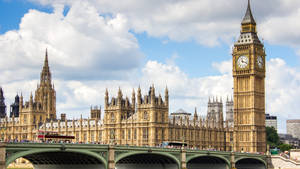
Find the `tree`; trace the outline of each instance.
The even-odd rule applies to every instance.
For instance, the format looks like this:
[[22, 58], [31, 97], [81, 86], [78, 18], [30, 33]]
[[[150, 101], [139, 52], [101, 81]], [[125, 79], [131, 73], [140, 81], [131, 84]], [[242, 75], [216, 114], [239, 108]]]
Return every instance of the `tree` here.
[[288, 151], [293, 148], [292, 147], [292, 146], [288, 144], [282, 144], [277, 147], [282, 151], [280, 152]]
[[279, 146], [281, 144], [280, 141], [278, 134], [274, 127], [266, 127], [267, 143], [268, 144], [270, 145], [270, 148], [274, 148]]

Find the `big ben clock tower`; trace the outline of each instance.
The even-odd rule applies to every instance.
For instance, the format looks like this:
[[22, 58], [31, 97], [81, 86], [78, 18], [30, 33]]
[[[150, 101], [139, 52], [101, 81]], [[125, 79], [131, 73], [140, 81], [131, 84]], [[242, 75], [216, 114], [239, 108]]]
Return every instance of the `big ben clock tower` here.
[[265, 116], [265, 58], [266, 56], [263, 45], [258, 38], [256, 30], [256, 24], [251, 11], [249, 0], [247, 10], [241, 25], [241, 31], [239, 39], [235, 42], [232, 55], [233, 67], [234, 91], [234, 148], [235, 151], [255, 152], [265, 152], [266, 150]]

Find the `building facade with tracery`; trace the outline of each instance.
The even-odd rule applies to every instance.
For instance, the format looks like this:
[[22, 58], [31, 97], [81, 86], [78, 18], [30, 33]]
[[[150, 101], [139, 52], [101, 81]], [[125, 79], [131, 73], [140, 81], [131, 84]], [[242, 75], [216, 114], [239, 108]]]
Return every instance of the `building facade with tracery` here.
[[264, 100], [265, 56], [263, 46], [257, 37], [255, 24], [250, 8], [250, 4], [248, 4], [248, 8], [242, 23], [241, 37], [235, 44], [233, 52], [234, 99], [226, 99], [226, 120], [224, 120], [223, 109], [223, 103], [221, 98], [209, 98], [207, 113], [206, 117], [201, 117], [195, 108], [193, 115], [182, 110], [169, 114], [169, 92], [166, 87], [164, 95], [158, 94], [153, 84], [146, 94], [142, 94], [140, 87], [135, 91], [133, 89], [131, 98], [124, 97], [121, 89], [118, 90], [116, 97], [110, 96], [107, 89], [105, 93], [104, 114], [102, 115], [101, 107], [91, 107], [90, 118], [86, 119], [68, 120], [65, 114], [62, 114], [60, 120], [56, 115], [56, 92], [52, 83], [52, 79], [48, 61], [48, 54], [46, 50], [44, 65], [40, 77], [40, 82], [37, 86], [34, 96], [30, 95], [29, 101], [23, 102], [23, 96], [16, 96], [15, 103], [12, 104], [10, 117], [7, 117], [4, 111], [5, 107], [2, 88], [0, 92], [0, 114], [2, 118], [0, 119], [1, 137], [2, 140], [37, 140], [37, 134], [39, 130], [50, 131], [54, 131], [63, 135], [71, 135], [75, 136], [74, 142], [98, 142], [104, 144], [133, 145], [140, 146], [158, 146], [165, 142], [177, 142], [186, 143], [189, 147], [193, 147], [203, 149], [230, 150], [256, 152], [265, 152], [265, 132], [263, 128], [265, 124], [264, 117]]

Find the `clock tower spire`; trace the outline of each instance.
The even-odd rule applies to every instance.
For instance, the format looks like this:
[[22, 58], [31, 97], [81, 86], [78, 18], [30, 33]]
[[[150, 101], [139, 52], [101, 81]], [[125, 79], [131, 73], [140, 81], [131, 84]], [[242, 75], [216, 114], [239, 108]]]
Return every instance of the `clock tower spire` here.
[[266, 58], [264, 47], [257, 36], [256, 25], [250, 6], [250, 0], [248, 0], [248, 5], [246, 13], [241, 24], [241, 32], [238, 40], [235, 42], [233, 50], [233, 68], [234, 90], [234, 147], [235, 151], [258, 152], [266, 152], [265, 119], [265, 56]]

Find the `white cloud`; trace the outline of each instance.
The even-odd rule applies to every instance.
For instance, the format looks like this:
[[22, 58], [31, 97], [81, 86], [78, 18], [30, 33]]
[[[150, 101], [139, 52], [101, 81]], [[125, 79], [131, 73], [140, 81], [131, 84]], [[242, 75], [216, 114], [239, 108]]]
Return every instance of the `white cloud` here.
[[229, 61], [224, 61], [219, 63], [217, 62], [213, 62], [212, 66], [216, 69], [221, 73], [224, 74], [228, 74], [232, 75], [232, 60], [227, 60]]
[[191, 112], [193, 111], [194, 107], [198, 107], [202, 114], [206, 114], [206, 109], [208, 97], [212, 96], [216, 96], [226, 98], [226, 96], [230, 96], [232, 91], [232, 78], [229, 73], [225, 73], [221, 75], [217, 76], [211, 76], [195, 78], [191, 78], [181, 70], [178, 66], [174, 65], [167, 65], [153, 61], [149, 61], [143, 70], [142, 83], [149, 84], [154, 83], [159, 90], [162, 91], [166, 85], [168, 86], [170, 95], [170, 111], [174, 111], [179, 108], [183, 108]]
[[[194, 40], [202, 45], [209, 46], [214, 46], [223, 42], [230, 44], [239, 31], [239, 26], [246, 9], [247, 1], [233, 0], [197, 0], [175, 1], [177, 0], [163, 1], [155, 0], [151, 1], [145, 0], [125, 0], [116, 2], [109, 0], [90, 0], [89, 2], [95, 6], [101, 13], [109, 13], [113, 15], [121, 14], [127, 18], [129, 27], [138, 33], [145, 32], [149, 35], [155, 37], [167, 37], [171, 40], [179, 41]], [[297, 21], [299, 17], [300, 5], [299, 0], [263, 0], [265, 1], [252, 0], [252, 11], [258, 23], [258, 28], [261, 35], [266, 40], [276, 44], [295, 45], [299, 43], [297, 40], [300, 35], [299, 31], [299, 24]], [[72, 6], [77, 3], [84, 1], [56, 0], [30, 0], [44, 5], [65, 4]]]
[[299, 40], [300, 36], [300, 31], [299, 33], [300, 27], [300, 23], [296, 21], [299, 19], [300, 15], [300, 6], [298, 6], [298, 10], [292, 12], [287, 15], [271, 17], [263, 23], [262, 24], [260, 30], [259, 30], [264, 38], [268, 41], [273, 44], [288, 45], [294, 47], [298, 47], [300, 44]]
[[279, 116], [279, 120], [280, 132], [285, 132], [285, 120], [287, 119], [300, 118], [297, 111], [299, 106], [298, 100], [300, 99], [300, 72], [296, 69], [291, 67], [286, 64], [284, 60], [276, 58], [277, 59], [271, 59], [268, 63], [267, 75], [266, 84], [266, 106], [267, 112], [275, 115]]
[[2, 76], [0, 79], [1, 84], [8, 80], [22, 80], [22, 78], [32, 78], [33, 74], [39, 70], [43, 61], [45, 48], [47, 47], [49, 52], [49, 60], [56, 73], [56, 77], [62, 78], [79, 79], [86, 78], [90, 79], [95, 78], [123, 78], [133, 73], [139, 67], [144, 55], [140, 52], [137, 40], [129, 31], [128, 22], [123, 15], [117, 14], [113, 17], [108, 17], [100, 16], [96, 8], [87, 2], [73, 3], [67, 15], [63, 16], [63, 5], [55, 5], [55, 9], [53, 13], [47, 13], [34, 10], [29, 10], [22, 19], [18, 30], [9, 31], [0, 36], [0, 69]]

